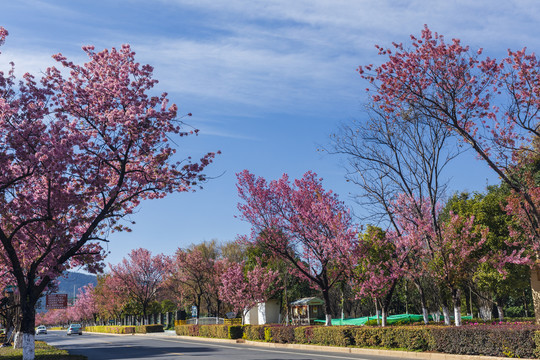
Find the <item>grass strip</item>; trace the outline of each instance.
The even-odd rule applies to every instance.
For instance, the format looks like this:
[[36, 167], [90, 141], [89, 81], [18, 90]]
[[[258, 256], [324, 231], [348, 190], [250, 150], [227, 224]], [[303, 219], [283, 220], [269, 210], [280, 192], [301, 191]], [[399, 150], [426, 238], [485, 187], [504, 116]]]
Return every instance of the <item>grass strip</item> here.
[[[49, 345], [42, 341], [35, 341], [35, 360], [87, 360], [87, 357], [82, 355], [70, 355], [67, 350], [62, 350]], [[0, 360], [21, 360], [23, 349], [15, 349], [12, 347], [2, 347], [0, 350]]]

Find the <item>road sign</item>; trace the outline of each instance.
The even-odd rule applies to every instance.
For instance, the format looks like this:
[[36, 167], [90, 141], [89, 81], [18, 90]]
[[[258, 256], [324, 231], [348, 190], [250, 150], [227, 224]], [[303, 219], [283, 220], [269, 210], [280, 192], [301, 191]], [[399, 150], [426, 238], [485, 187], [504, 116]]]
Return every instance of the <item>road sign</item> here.
[[68, 295], [66, 294], [50, 294], [46, 296], [46, 309], [63, 309], [67, 308], [67, 303]]
[[192, 304], [191, 313], [192, 317], [197, 317], [197, 306], [193, 305]]
[[226, 315], [228, 319], [232, 319], [236, 317], [237, 313], [235, 312], [227, 312]]

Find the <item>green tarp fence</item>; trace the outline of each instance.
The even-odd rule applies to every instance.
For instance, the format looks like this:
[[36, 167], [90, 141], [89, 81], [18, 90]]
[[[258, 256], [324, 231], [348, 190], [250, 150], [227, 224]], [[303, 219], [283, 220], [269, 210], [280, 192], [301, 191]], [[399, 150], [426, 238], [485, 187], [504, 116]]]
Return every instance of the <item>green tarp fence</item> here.
[[[397, 322], [419, 322], [423, 321], [423, 316], [415, 314], [401, 314], [397, 315], [392, 315], [387, 317], [387, 324], [391, 325]], [[355, 318], [347, 319], [332, 319], [332, 325], [354, 325], [356, 326], [363, 325], [370, 320], [377, 320], [377, 316], [370, 316], [368, 317]], [[469, 320], [473, 318], [470, 316], [462, 316], [462, 320]], [[320, 323], [325, 323], [325, 320], [315, 320], [315, 322]], [[429, 321], [433, 320], [432, 316], [429, 314]], [[441, 315], [440, 321], [445, 320]]]

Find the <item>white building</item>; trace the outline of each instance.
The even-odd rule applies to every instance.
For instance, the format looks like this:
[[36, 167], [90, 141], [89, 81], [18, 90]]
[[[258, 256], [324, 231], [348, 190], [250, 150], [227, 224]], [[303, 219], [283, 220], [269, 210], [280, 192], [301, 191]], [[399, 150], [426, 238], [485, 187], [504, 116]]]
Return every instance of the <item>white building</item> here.
[[278, 300], [270, 300], [264, 303], [260, 303], [249, 310], [246, 315], [244, 320], [244, 324], [257, 325], [276, 323], [280, 323], [280, 305]]

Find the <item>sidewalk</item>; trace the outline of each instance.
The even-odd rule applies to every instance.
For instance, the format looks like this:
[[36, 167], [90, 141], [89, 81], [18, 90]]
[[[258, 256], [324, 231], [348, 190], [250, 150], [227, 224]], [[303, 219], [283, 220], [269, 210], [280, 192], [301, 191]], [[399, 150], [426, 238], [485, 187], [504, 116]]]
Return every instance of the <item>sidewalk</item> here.
[[226, 343], [233, 344], [243, 344], [252, 346], [281, 349], [289, 349], [306, 350], [320, 352], [332, 352], [369, 355], [374, 355], [401, 358], [402, 359], [416, 359], [439, 360], [507, 360], [510, 358], [504, 357], [483, 356], [475, 355], [462, 355], [438, 353], [389, 350], [359, 348], [349, 347], [338, 347], [302, 344], [287, 344], [271, 343], [239, 339], [238, 340], [185, 336], [177, 336], [172, 329], [163, 333], [135, 334], [135, 336], [147, 336], [168, 338], [173, 337], [185, 340], [204, 342]]

